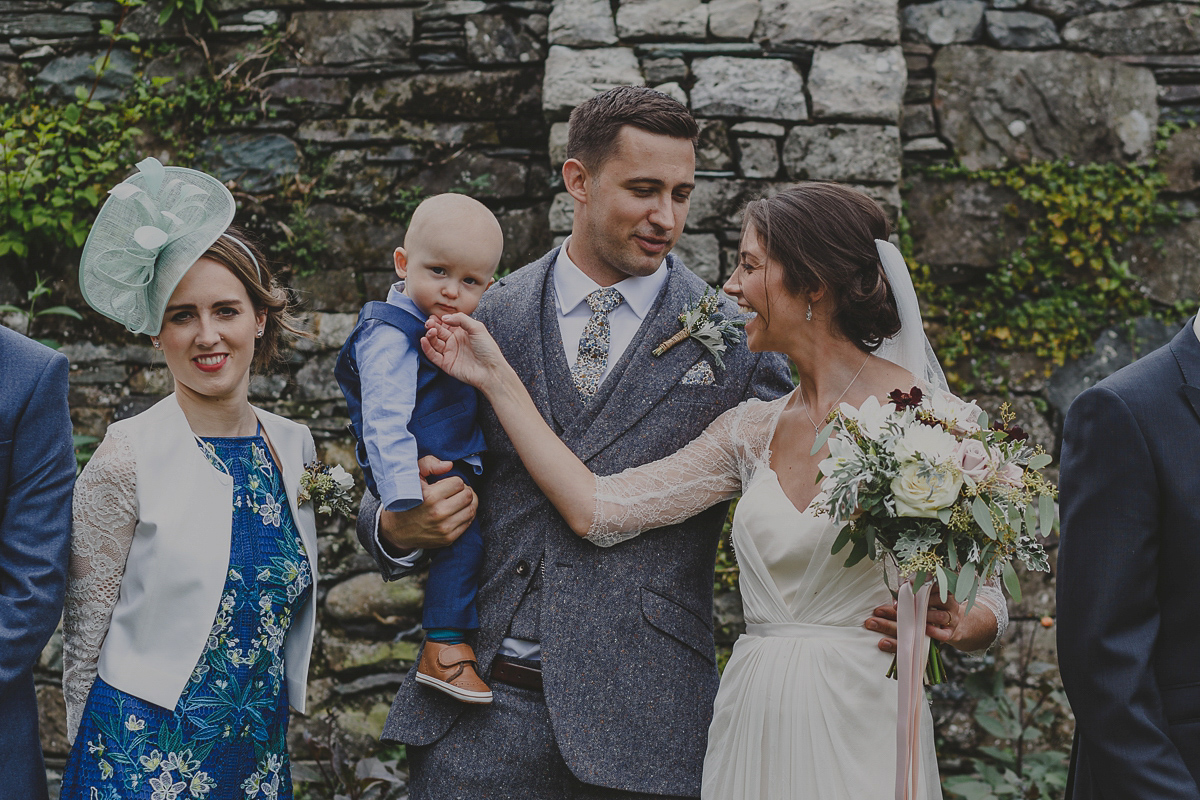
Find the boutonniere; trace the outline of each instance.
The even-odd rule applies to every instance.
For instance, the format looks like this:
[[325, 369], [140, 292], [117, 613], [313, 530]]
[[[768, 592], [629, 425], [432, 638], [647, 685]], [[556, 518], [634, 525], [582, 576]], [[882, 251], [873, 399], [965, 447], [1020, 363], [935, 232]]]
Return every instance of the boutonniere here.
[[728, 348], [740, 342], [745, 321], [728, 319], [718, 309], [720, 296], [715, 289], [710, 289], [697, 300], [684, 307], [678, 318], [683, 329], [658, 345], [652, 352], [655, 357], [660, 356], [679, 343], [689, 338], [695, 339], [711, 353], [719, 367], [724, 367], [721, 356]]
[[305, 465], [305, 470], [300, 479], [300, 490], [298, 494], [298, 506], [311, 501], [318, 512], [324, 514], [339, 513], [348, 518], [354, 518], [353, 502], [349, 492], [354, 486], [354, 478], [340, 465], [330, 466], [318, 461], [314, 461]]

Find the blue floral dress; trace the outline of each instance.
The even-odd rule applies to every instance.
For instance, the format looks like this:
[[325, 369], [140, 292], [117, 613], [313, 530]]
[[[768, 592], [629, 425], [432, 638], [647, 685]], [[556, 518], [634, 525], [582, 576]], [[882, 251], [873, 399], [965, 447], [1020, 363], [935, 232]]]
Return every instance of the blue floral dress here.
[[202, 439], [203, 450], [216, 468], [231, 475], [235, 489], [229, 571], [206, 647], [174, 710], [167, 710], [113, 688], [97, 676], [89, 695], [63, 777], [62, 800], [235, 800], [292, 798], [292, 788], [286, 738], [288, 723], [288, 695], [284, 669], [284, 636], [312, 593], [312, 577], [302, 541], [293, 520], [279, 471], [262, 436]]

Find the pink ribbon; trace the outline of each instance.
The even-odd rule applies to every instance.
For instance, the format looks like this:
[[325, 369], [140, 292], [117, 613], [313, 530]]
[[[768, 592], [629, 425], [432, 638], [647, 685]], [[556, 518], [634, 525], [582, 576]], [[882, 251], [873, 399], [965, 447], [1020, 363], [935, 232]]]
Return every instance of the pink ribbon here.
[[910, 579], [905, 579], [899, 588], [897, 602], [898, 643], [897, 648], [897, 668], [898, 690], [896, 800], [916, 800], [920, 755], [919, 725], [924, 697], [923, 681], [929, 650], [928, 638], [925, 632], [925, 621], [933, 583], [927, 579], [915, 594]]

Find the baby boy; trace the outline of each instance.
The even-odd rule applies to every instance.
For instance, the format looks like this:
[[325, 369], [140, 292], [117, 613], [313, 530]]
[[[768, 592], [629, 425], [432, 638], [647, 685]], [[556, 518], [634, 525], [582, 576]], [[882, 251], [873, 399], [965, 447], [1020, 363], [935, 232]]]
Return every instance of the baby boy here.
[[[339, 354], [335, 375], [348, 403], [359, 463], [370, 491], [378, 497], [384, 511], [405, 511], [422, 504], [418, 459], [428, 454], [455, 464], [453, 470], [431, 481], [455, 475], [472, 485], [481, 471], [480, 453], [486, 448], [476, 418], [477, 396], [475, 390], [440, 371], [425, 356], [420, 346], [428, 316], [474, 312], [485, 289], [490, 285], [502, 252], [503, 236], [497, 220], [483, 204], [462, 194], [443, 194], [426, 199], [414, 212], [402, 246], [394, 251], [395, 268], [400, 281], [392, 286], [386, 302], [368, 302], [360, 314], [358, 323]], [[480, 677], [474, 651], [465, 640], [466, 632], [479, 629], [475, 600], [484, 547], [477, 519], [454, 543], [433, 553], [429, 569], [422, 620], [426, 638], [415, 681], [469, 703], [491, 703], [493, 693]]]

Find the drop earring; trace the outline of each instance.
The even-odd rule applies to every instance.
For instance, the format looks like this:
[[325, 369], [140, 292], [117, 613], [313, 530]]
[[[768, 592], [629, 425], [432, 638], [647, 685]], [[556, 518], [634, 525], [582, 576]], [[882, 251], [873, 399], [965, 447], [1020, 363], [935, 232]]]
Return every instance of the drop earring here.
[[805, 318], [807, 322], [812, 320], [812, 308], [810, 302], [807, 307]]
[[157, 350], [161, 350], [161, 341], [155, 338], [152, 338], [152, 346]]

